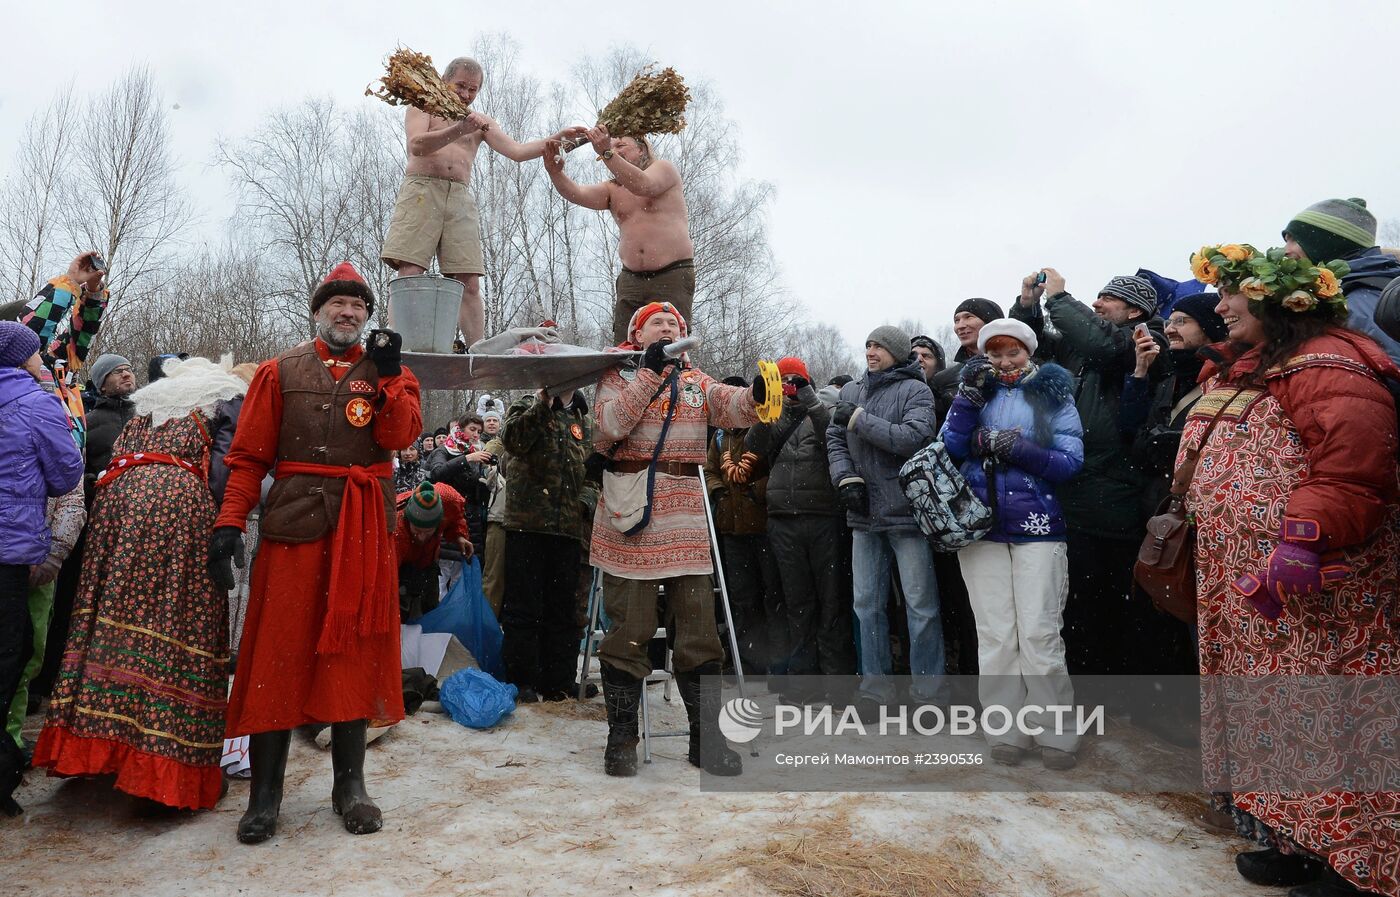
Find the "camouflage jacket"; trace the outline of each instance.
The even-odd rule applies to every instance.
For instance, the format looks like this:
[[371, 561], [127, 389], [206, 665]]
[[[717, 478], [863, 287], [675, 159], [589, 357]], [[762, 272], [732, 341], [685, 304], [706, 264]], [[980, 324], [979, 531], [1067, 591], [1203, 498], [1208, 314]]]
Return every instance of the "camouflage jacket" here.
[[589, 512], [592, 488], [585, 480], [585, 460], [592, 451], [592, 437], [587, 404], [581, 393], [576, 393], [571, 405], [565, 406], [556, 399], [550, 407], [532, 395], [516, 401], [509, 409], [501, 433], [501, 440], [510, 457], [510, 467], [507, 483], [505, 526], [509, 530], [554, 534], [581, 538], [584, 515]]

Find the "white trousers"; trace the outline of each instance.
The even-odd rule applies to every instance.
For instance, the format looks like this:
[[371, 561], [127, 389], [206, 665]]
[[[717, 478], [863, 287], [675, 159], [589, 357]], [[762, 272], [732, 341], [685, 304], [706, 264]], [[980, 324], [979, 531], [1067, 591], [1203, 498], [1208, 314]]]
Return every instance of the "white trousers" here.
[[[957, 553], [976, 623], [979, 664], [979, 696], [984, 709], [995, 704], [1006, 709], [1014, 723], [1019, 718], [1025, 723], [1000, 734], [986, 733], [989, 742], [1011, 744], [1027, 749], [1036, 744], [1073, 752], [1079, 739], [1073, 730], [1075, 715], [1071, 710], [1059, 718], [1065, 725], [1058, 732], [1054, 713], [1021, 712], [1026, 707], [1072, 706], [1073, 690], [1066, 666], [1065, 647], [1060, 633], [1068, 589], [1068, 563], [1064, 542], [1005, 543], [979, 540]], [[1023, 730], [1039, 726], [1045, 731], [1034, 735]]]

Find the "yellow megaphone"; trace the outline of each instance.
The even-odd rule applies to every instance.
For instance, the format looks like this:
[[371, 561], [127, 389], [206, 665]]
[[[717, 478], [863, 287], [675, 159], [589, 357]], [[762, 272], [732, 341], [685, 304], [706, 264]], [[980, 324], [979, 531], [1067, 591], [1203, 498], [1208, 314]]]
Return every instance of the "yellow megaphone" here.
[[756, 413], [759, 420], [764, 423], [772, 423], [780, 417], [783, 409], [783, 397], [781, 376], [776, 363], [770, 360], [760, 359], [757, 363], [759, 377], [763, 380], [765, 387], [765, 398], [763, 402], [756, 405]]

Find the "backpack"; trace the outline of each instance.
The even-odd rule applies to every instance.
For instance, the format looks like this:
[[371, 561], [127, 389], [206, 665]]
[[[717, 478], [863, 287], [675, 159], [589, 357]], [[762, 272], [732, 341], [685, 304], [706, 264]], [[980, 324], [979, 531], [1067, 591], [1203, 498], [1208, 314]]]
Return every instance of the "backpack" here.
[[911, 504], [916, 522], [936, 551], [947, 553], [955, 552], [978, 540], [989, 532], [993, 524], [993, 512], [975, 494], [948, 453], [942, 441], [938, 439], [918, 452], [901, 467], [899, 474], [901, 487]]

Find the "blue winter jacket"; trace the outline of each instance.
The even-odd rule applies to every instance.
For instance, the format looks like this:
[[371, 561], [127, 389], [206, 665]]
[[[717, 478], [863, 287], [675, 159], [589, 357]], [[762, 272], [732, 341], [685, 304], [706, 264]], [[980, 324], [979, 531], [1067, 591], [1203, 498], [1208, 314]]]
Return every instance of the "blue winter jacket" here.
[[935, 430], [933, 397], [917, 361], [906, 361], [884, 371], [868, 372], [860, 379], [842, 386], [839, 400], [856, 404], [861, 410], [847, 426], [829, 424], [826, 438], [830, 480], [835, 487], [848, 477], [863, 477], [869, 497], [869, 515], [847, 511], [848, 526], [865, 531], [919, 531], [910, 505], [899, 482], [899, 471], [905, 462], [932, 440]]
[[[1047, 363], [1012, 386], [995, 381], [985, 406], [979, 409], [963, 395], [955, 399], [940, 435], [952, 459], [960, 462], [963, 475], [979, 498], [996, 511], [993, 527], [984, 539], [1012, 543], [1064, 540], [1066, 529], [1054, 486], [1072, 478], [1083, 466], [1084, 452], [1080, 418], [1073, 399], [1073, 380], [1066, 368]], [[990, 429], [1019, 429], [1022, 434], [1011, 455], [1010, 463], [994, 462], [984, 467], [984, 459], [972, 455], [972, 435], [978, 426]], [[993, 474], [995, 495], [989, 495], [988, 470]]]
[[1392, 360], [1400, 365], [1400, 343], [1382, 331], [1375, 321], [1375, 315], [1384, 284], [1379, 282], [1392, 280], [1400, 276], [1400, 262], [1372, 247], [1346, 259], [1351, 270], [1341, 281], [1349, 312], [1348, 326], [1373, 338]]
[[82, 455], [71, 437], [67, 417], [57, 397], [46, 393], [27, 371], [14, 367], [0, 368], [0, 564], [29, 566], [41, 563], [50, 555], [51, 534], [46, 517], [47, 498], [66, 494], [81, 482], [84, 468]]

